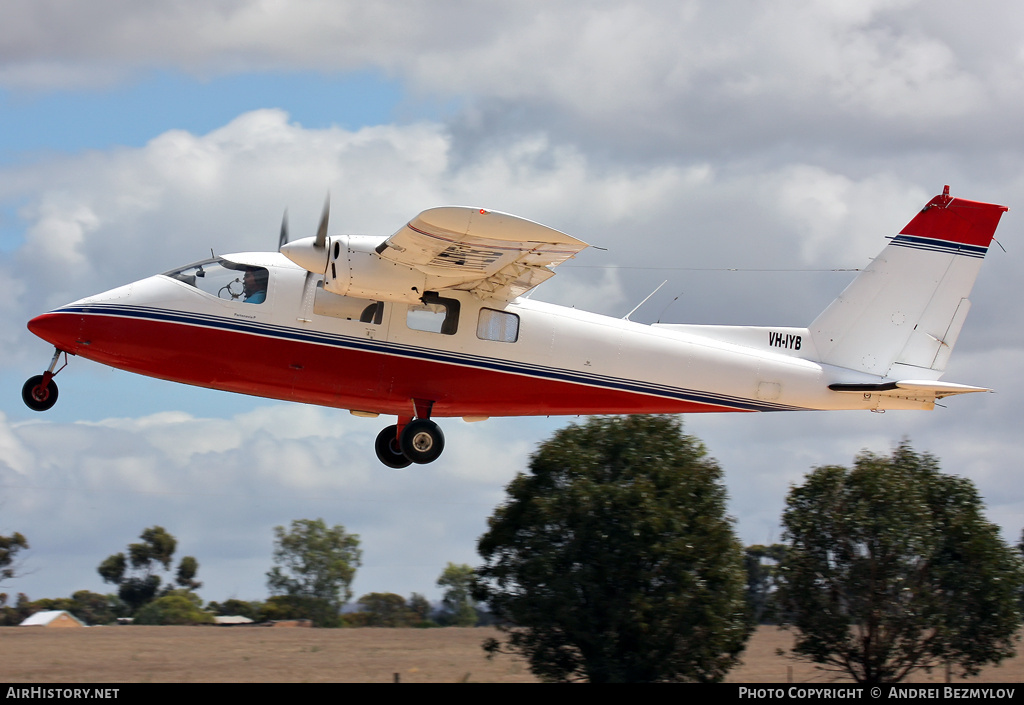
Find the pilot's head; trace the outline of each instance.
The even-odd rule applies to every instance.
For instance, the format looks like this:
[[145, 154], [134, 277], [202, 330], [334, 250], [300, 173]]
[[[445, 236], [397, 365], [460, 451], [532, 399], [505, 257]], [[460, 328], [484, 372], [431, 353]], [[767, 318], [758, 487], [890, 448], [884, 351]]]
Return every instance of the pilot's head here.
[[266, 290], [268, 285], [268, 270], [261, 268], [250, 268], [245, 271], [243, 278], [244, 293], [247, 297], [252, 295], [253, 293]]

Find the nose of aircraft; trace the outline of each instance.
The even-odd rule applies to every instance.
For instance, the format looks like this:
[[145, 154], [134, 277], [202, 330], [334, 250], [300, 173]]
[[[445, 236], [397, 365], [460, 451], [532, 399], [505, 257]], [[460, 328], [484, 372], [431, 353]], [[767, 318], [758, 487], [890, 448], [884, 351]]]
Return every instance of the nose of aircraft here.
[[94, 324], [95, 317], [90, 314], [111, 304], [127, 302], [132, 296], [136, 283], [127, 285], [81, 299], [31, 319], [26, 326], [32, 333], [63, 351], [73, 354], [83, 352], [92, 342], [91, 337], [98, 334]]
[[27, 325], [31, 332], [42, 339], [52, 344], [59, 349], [71, 353], [75, 353], [84, 345], [88, 345], [88, 341], [82, 340], [81, 336], [82, 318], [79, 314], [56, 312], [50, 312], [38, 316], [30, 320]]

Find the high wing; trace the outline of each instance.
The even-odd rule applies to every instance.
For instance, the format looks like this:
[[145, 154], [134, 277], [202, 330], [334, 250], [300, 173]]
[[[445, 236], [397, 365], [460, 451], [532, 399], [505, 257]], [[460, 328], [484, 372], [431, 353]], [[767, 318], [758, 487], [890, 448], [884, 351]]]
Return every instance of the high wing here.
[[383, 259], [421, 271], [435, 288], [470, 291], [483, 300], [509, 301], [531, 289], [554, 275], [552, 268], [586, 248], [588, 244], [561, 232], [532, 221], [502, 212], [461, 206], [447, 206], [426, 209], [375, 249]]

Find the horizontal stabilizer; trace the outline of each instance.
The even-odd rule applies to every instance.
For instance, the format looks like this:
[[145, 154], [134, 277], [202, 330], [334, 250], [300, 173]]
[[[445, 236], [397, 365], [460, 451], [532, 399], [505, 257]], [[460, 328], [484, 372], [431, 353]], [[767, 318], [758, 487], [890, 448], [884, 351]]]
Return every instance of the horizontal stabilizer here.
[[936, 399], [958, 394], [993, 391], [986, 388], [933, 380], [906, 380], [900, 381], [876, 384], [833, 384], [828, 386], [832, 391], [852, 393], [867, 393], [891, 396], [928, 399]]

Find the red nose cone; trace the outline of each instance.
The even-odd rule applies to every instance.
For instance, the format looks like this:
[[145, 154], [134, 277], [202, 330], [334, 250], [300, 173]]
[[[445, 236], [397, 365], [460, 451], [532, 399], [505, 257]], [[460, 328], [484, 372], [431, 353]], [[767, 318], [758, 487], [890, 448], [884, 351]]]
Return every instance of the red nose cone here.
[[85, 342], [80, 339], [81, 317], [74, 314], [50, 312], [36, 317], [29, 321], [28, 328], [32, 333], [62, 350], [73, 353]]

